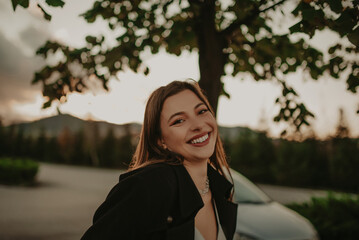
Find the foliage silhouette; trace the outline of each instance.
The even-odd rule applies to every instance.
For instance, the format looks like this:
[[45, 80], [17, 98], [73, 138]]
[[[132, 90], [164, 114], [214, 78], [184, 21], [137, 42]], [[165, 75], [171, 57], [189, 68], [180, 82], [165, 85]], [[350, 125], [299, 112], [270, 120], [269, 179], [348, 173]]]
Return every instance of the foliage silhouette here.
[[[359, 82], [358, 48], [359, 44], [359, 4], [357, 0], [338, 1], [334, 0], [315, 1], [311, 0], [252, 0], [230, 1], [228, 6], [217, 0], [159, 0], [151, 1], [139, 0], [133, 1], [97, 0], [90, 9], [81, 15], [88, 23], [94, 23], [99, 17], [108, 23], [109, 30], [113, 32], [114, 39], [109, 40], [102, 35], [85, 37], [86, 45], [79, 48], [74, 48], [55, 41], [47, 41], [36, 53], [49, 60], [56, 54], [64, 56], [57, 64], [46, 66], [35, 74], [33, 83], [43, 83], [43, 95], [49, 98], [43, 107], [50, 107], [53, 101], [65, 101], [68, 94], [74, 92], [82, 92], [88, 88], [88, 79], [96, 79], [100, 81], [104, 89], [108, 89], [108, 81], [112, 78], [117, 78], [117, 72], [129, 68], [136, 72], [148, 74], [150, 69], [143, 63], [142, 53], [149, 52], [156, 54], [162, 49], [171, 54], [180, 55], [184, 51], [197, 51], [199, 58], [200, 84], [207, 94], [210, 102], [216, 111], [219, 97], [222, 93], [227, 96], [221, 77], [227, 74], [240, 77], [244, 73], [249, 73], [255, 81], [270, 80], [278, 82], [282, 87], [282, 94], [275, 102], [281, 107], [274, 121], [288, 121], [299, 130], [301, 126], [309, 124], [309, 119], [314, 116], [300, 101], [296, 92], [286, 81], [286, 75], [302, 69], [307, 74], [305, 78], [315, 80], [324, 75], [334, 78], [345, 77], [349, 91], [356, 93]], [[327, 51], [323, 52], [310, 46], [304, 38], [311, 38], [324, 29], [328, 29], [337, 33], [341, 37]], [[27, 9], [30, 0], [12, 0], [14, 11], [18, 5]], [[295, 21], [285, 32], [278, 31], [278, 23]], [[61, 7], [65, 4], [60, 0], [47, 0], [46, 4], [52, 7]], [[43, 4], [38, 4], [48, 21], [52, 18], [44, 10]], [[347, 39], [350, 43], [344, 45], [340, 39]], [[294, 9], [289, 13], [285, 11], [291, 7]], [[348, 70], [347, 76], [341, 74]], [[109, 43], [114, 40], [114, 44]]]

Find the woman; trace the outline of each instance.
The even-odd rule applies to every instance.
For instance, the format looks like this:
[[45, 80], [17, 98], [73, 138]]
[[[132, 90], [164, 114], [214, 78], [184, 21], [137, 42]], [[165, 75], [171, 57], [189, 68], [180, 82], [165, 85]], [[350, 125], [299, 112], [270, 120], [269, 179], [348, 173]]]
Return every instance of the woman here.
[[84, 235], [82, 239], [155, 239], [207, 240], [232, 239], [235, 230], [237, 207], [231, 200], [233, 186], [227, 179], [229, 171], [221, 141], [218, 135], [218, 128], [211, 107], [196, 82], [185, 82], [175, 81], [165, 86], [159, 88], [152, 93], [147, 103], [140, 139], [128, 172], [120, 176], [119, 182], [111, 191], [105, 201], [97, 210], [94, 216], [93, 224]]

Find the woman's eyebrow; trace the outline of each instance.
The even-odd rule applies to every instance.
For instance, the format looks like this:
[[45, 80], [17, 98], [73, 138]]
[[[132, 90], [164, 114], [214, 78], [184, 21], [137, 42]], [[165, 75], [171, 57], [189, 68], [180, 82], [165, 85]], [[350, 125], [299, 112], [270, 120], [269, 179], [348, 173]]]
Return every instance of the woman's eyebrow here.
[[195, 106], [194, 109], [196, 109], [202, 105], [206, 105], [202, 102], [201, 102]]

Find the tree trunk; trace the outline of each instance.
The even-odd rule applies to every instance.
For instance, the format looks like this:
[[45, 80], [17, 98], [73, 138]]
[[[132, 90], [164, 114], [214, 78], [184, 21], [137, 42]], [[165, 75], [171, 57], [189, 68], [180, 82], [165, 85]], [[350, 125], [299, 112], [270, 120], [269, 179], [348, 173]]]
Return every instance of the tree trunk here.
[[201, 5], [201, 10], [198, 23], [196, 27], [196, 31], [198, 42], [199, 56], [200, 79], [199, 84], [206, 94], [211, 105], [216, 113], [218, 104], [218, 99], [221, 93], [222, 89], [221, 77], [224, 73], [224, 66], [226, 62], [227, 55], [222, 52], [224, 50], [227, 44], [224, 37], [217, 32], [215, 25], [215, 1], [210, 0], [208, 1], [204, 1]]

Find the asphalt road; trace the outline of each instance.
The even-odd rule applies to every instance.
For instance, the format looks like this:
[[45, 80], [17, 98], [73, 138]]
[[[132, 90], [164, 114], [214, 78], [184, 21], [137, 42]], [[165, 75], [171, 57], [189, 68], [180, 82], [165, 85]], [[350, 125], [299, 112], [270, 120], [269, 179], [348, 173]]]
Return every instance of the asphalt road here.
[[[13, 187], [0, 185], [0, 240], [67, 240], [80, 239], [85, 230], [90, 226], [93, 214], [96, 209], [103, 201], [109, 191], [118, 180], [120, 170], [98, 169], [83, 167], [77, 167], [61, 165], [41, 164], [38, 176], [38, 185], [34, 187]], [[282, 203], [309, 201], [312, 196], [326, 196], [326, 191], [317, 191], [305, 189], [296, 189], [276, 186], [260, 185], [263, 191], [267, 193], [272, 199]]]

